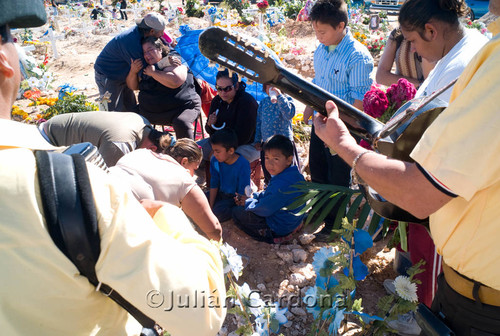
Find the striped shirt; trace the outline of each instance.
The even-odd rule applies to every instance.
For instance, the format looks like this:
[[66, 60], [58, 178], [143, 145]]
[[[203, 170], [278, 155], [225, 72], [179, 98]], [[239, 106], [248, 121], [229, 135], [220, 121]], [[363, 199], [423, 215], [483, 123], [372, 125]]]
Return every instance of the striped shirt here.
[[372, 82], [370, 76], [374, 66], [372, 57], [367, 48], [354, 38], [348, 29], [346, 35], [333, 51], [329, 51], [328, 46], [320, 44], [314, 54], [314, 60], [315, 76], [313, 83], [342, 99], [348, 103], [353, 104], [355, 99], [362, 101], [365, 93], [370, 89]]

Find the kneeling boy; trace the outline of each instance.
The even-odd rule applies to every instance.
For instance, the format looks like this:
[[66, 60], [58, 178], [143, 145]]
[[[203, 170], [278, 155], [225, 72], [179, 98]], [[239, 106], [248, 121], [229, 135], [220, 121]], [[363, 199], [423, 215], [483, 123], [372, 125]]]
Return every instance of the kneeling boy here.
[[245, 194], [245, 188], [251, 184], [250, 179], [250, 164], [244, 157], [235, 152], [238, 145], [238, 139], [236, 133], [230, 129], [223, 129], [214, 133], [210, 138], [213, 154], [210, 164], [210, 172], [211, 176], [210, 183], [209, 203], [213, 212], [219, 220], [221, 222], [231, 219], [231, 213], [232, 209], [235, 205], [235, 196], [238, 194]]
[[[288, 138], [282, 135], [275, 135], [267, 140], [263, 147], [266, 163], [266, 167], [272, 177], [266, 189], [259, 193], [254, 193], [251, 198], [246, 199], [243, 206], [238, 206], [232, 209], [233, 219], [236, 225], [254, 239], [270, 243], [275, 243], [284, 241], [292, 233], [297, 230], [303, 220], [303, 215], [297, 216], [296, 214], [301, 208], [291, 211], [282, 208], [291, 204], [298, 193], [287, 193], [296, 190], [293, 185], [300, 181], [304, 181], [304, 178], [296, 166], [292, 166], [293, 156], [293, 144]], [[242, 201], [239, 205], [243, 205]]]

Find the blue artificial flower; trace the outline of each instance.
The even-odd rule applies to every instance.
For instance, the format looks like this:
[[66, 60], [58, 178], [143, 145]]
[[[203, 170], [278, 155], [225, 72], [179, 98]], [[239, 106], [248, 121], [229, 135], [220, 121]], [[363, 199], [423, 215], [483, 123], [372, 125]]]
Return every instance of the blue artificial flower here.
[[59, 89], [58, 99], [62, 99], [67, 95], [69, 95], [77, 90], [77, 88], [67, 83], [60, 86]]
[[[359, 256], [363, 253], [369, 248], [373, 247], [373, 241], [371, 236], [364, 230], [357, 229], [353, 232], [354, 242], [354, 252], [353, 265], [354, 279], [358, 281], [364, 280], [368, 274], [368, 270], [367, 266], [362, 263]], [[346, 276], [349, 276], [349, 268], [345, 267], [343, 271]], [[352, 242], [347, 242], [350, 247]]]
[[218, 9], [214, 6], [211, 6], [208, 10], [208, 14], [211, 15], [212, 15], [216, 14], [217, 10]]
[[[360, 281], [365, 279], [369, 272], [367, 266], [363, 264], [359, 256], [357, 256], [353, 258], [353, 266], [354, 278], [356, 281]], [[343, 269], [343, 273], [347, 276], [349, 276], [349, 268], [347, 267]]]
[[334, 319], [333, 320], [330, 324], [328, 328], [328, 332], [330, 336], [336, 336], [340, 327], [342, 320], [343, 322], [344, 317], [344, 313], [345, 309], [340, 309], [342, 310], [336, 310]]
[[332, 257], [338, 253], [339, 252], [334, 252], [332, 247], [323, 247], [314, 254], [312, 266], [315, 272], [319, 277], [320, 271], [323, 268], [325, 268], [325, 263], [330, 260], [328, 260], [328, 258]]
[[252, 334], [252, 336], [269, 336], [269, 334], [267, 324], [267, 320], [264, 315], [265, 314], [262, 314], [255, 319], [255, 333]]
[[353, 234], [354, 236], [355, 251], [355, 255], [358, 256], [365, 252], [367, 249], [372, 247], [373, 245], [373, 241], [371, 235], [366, 231], [358, 229], [356, 229]]
[[286, 313], [288, 309], [287, 308], [279, 309], [279, 303], [275, 302], [273, 307], [270, 308], [270, 321], [269, 328], [272, 332], [277, 334], [279, 332], [280, 326], [288, 322], [288, 320], [285, 314]]
[[318, 301], [317, 287], [313, 286], [308, 289], [305, 294], [303, 300], [306, 306], [306, 310], [313, 315], [314, 319], [316, 319], [319, 315], [321, 308]]
[[338, 281], [337, 280], [333, 275], [326, 277], [321, 276], [317, 275], [315, 284], [316, 286], [325, 290], [328, 290], [338, 285]]
[[384, 319], [376, 315], [372, 316], [365, 313], [354, 311], [350, 312], [355, 315], [357, 315], [361, 317], [363, 321], [364, 322], [368, 324], [369, 323], [376, 320], [381, 321], [385, 320]]

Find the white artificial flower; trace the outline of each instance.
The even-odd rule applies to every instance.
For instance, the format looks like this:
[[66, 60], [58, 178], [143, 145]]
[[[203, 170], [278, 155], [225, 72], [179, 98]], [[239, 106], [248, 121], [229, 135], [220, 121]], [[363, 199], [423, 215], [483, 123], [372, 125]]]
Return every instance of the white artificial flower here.
[[408, 276], [399, 276], [393, 281], [396, 291], [396, 293], [402, 298], [408, 301], [413, 302], [417, 302], [418, 299], [417, 294], [417, 289], [416, 284], [411, 282]]
[[27, 79], [27, 82], [30, 88], [37, 87], [39, 84], [39, 80], [35, 77], [31, 77]]
[[243, 269], [243, 264], [241, 256], [237, 254], [235, 249], [229, 244], [225, 243], [220, 247], [220, 251], [221, 251], [224, 257], [223, 264], [224, 262], [224, 273], [231, 271], [236, 279], [237, 281]]
[[[262, 310], [265, 305], [264, 301], [260, 297], [259, 292], [250, 289], [249, 284], [245, 283], [237, 289], [244, 302], [243, 303], [249, 310], [251, 314], [257, 317], [262, 314]], [[239, 305], [239, 302], [236, 303]]]

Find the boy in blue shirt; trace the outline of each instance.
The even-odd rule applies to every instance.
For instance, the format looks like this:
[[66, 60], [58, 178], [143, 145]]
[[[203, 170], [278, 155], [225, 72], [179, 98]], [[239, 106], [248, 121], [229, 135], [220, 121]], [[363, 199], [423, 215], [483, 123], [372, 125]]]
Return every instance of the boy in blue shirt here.
[[[373, 69], [373, 59], [367, 48], [353, 37], [348, 26], [348, 17], [347, 4], [342, 0], [318, 0], [311, 9], [310, 14], [313, 28], [320, 44], [314, 54], [314, 62], [315, 76], [312, 82], [362, 111], [362, 102], [364, 95], [370, 88], [372, 84], [371, 73]], [[309, 165], [312, 182], [325, 184], [329, 184], [347, 187], [350, 183], [350, 167], [336, 154], [332, 155], [321, 139], [318, 138], [313, 127], [311, 134], [309, 154]], [[328, 240], [337, 213], [342, 202], [340, 200], [325, 219], [325, 228], [316, 236], [316, 240], [323, 241]], [[313, 113], [312, 108], [306, 107], [303, 114], [306, 124]]]
[[271, 243], [285, 242], [301, 225], [303, 217], [295, 215], [301, 208], [292, 211], [283, 209], [286, 205], [290, 205], [300, 193], [287, 193], [296, 190], [293, 185], [304, 180], [297, 167], [292, 165], [293, 157], [293, 143], [284, 135], [274, 135], [266, 141], [263, 147], [266, 159], [267, 169], [272, 177], [266, 189], [259, 193], [254, 193], [252, 197], [243, 201], [244, 196], [240, 196], [237, 207], [233, 208], [233, 219], [236, 225], [255, 240]]
[[222, 222], [230, 219], [232, 209], [235, 205], [235, 198], [238, 194], [245, 195], [245, 188], [251, 184], [250, 179], [250, 163], [243, 157], [234, 151], [238, 146], [238, 139], [236, 134], [232, 129], [226, 128], [211, 134], [210, 141], [213, 152], [213, 156], [210, 163], [210, 171], [211, 177], [210, 181], [209, 202], [213, 212], [221, 223]]

